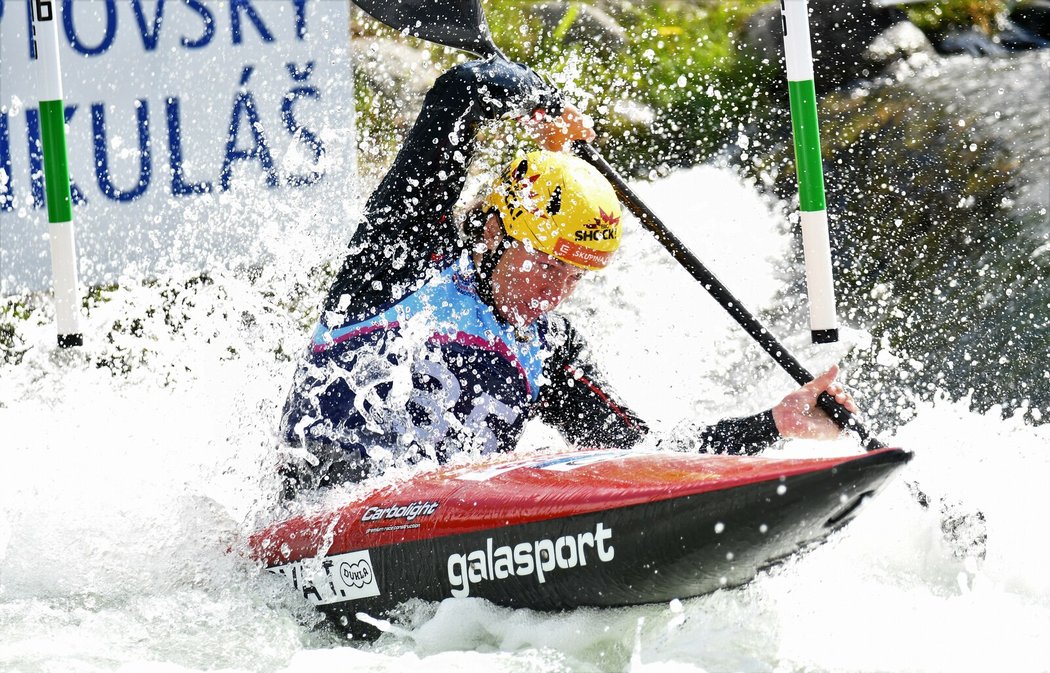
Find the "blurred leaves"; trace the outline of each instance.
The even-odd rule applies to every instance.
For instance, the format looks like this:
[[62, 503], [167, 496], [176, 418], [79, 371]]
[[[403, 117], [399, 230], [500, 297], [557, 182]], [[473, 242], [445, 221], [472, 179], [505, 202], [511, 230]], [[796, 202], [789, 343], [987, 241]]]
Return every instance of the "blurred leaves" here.
[[[486, 3], [488, 20], [497, 44], [508, 56], [549, 74], [597, 122], [601, 148], [619, 170], [641, 176], [658, 166], [683, 166], [698, 163], [718, 151], [764, 100], [767, 87], [756, 63], [740, 58], [734, 40], [745, 19], [767, 0], [619, 2], [611, 1], [592, 3], [623, 29], [582, 40], [571, 31], [573, 21], [583, 21], [578, 3], [552, 3], [566, 6], [556, 26], [547, 26], [539, 9], [546, 3], [521, 0]], [[376, 141], [367, 151], [389, 153], [399, 144], [398, 123], [411, 122], [422, 96], [417, 93], [415, 101], [397, 101], [358, 76], [357, 85], [359, 125], [366, 138]], [[355, 18], [356, 35], [404, 41], [421, 49], [424, 69], [431, 68], [435, 76], [464, 55], [399, 35], [362, 17]]]
[[1006, 15], [1010, 4], [1004, 0], [937, 0], [929, 2], [923, 2], [907, 5], [906, 9], [909, 19], [927, 33], [936, 35], [955, 29], [963, 29], [975, 27], [986, 35], [992, 35]]

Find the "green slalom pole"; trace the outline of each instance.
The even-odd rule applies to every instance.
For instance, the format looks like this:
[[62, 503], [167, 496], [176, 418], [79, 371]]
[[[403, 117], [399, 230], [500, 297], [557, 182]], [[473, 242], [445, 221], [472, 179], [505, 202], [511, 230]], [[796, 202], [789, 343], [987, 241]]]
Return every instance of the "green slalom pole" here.
[[825, 201], [824, 180], [820, 143], [807, 0], [781, 0], [786, 61], [800, 206], [800, 214], [810, 312], [811, 335], [813, 343], [831, 343], [838, 341], [838, 334], [828, 220]]
[[51, 254], [58, 342], [60, 347], [82, 346], [83, 339], [80, 327], [80, 307], [75, 240], [65, 126], [64, 107], [59, 54], [58, 19], [59, 0], [31, 0], [33, 42], [32, 57], [40, 98], [39, 107]]

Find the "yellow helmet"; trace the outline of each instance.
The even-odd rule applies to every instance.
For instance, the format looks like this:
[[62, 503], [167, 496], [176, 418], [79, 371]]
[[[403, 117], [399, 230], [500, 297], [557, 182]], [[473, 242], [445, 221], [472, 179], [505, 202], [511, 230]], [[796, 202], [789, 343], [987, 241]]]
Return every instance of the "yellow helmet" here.
[[534, 248], [580, 268], [591, 270], [605, 268], [620, 245], [622, 211], [612, 186], [593, 166], [572, 155], [543, 151], [536, 151], [517, 157], [497, 179], [485, 201], [485, 209], [495, 209], [500, 213], [506, 233], [513, 238], [530, 243]]

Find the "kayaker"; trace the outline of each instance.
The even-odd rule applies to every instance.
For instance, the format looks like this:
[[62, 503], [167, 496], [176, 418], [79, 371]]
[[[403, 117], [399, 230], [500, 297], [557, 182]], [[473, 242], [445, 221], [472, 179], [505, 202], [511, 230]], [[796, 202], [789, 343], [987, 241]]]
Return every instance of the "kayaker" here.
[[[606, 266], [621, 243], [622, 211], [611, 185], [591, 166], [564, 151], [571, 140], [595, 138], [588, 119], [529, 68], [496, 58], [457, 65], [437, 80], [391, 169], [366, 203], [365, 218], [351, 238], [349, 252], [325, 300], [309, 351], [299, 367], [282, 418], [284, 495], [291, 497], [302, 490], [360, 480], [393, 464], [429, 458], [442, 462], [458, 450], [482, 453], [513, 450], [528, 418], [537, 417], [558, 429], [570, 445], [597, 448], [635, 446], [649, 429], [606, 385], [580, 334], [563, 316], [550, 312], [571, 294], [582, 277]], [[820, 412], [811, 414], [817, 393], [825, 389], [851, 411], [857, 411], [852, 399], [834, 379], [838, 369], [833, 368], [771, 409], [745, 418], [724, 420], [678, 442], [702, 451], [755, 454], [781, 437], [831, 438], [840, 430]], [[544, 149], [516, 157], [462, 224], [453, 216], [476, 145], [476, 134], [485, 121], [518, 116]]]

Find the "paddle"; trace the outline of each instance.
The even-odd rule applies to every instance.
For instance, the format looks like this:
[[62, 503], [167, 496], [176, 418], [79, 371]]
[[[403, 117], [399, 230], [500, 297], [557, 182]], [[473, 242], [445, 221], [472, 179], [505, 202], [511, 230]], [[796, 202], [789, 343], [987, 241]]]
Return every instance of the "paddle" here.
[[[814, 380], [812, 374], [793, 356], [771, 334], [664, 224], [643, 202], [591, 144], [578, 140], [574, 145], [575, 152], [592, 165], [608, 179], [628, 208], [667, 250], [800, 386]], [[361, 9], [385, 24], [401, 32], [439, 44], [460, 49], [485, 57], [505, 58], [493, 41], [479, 0], [353, 0]], [[871, 451], [887, 446], [869, 432], [852, 414], [824, 391], [818, 398], [818, 405], [840, 427], [856, 432], [866, 450]]]
[[[727, 312], [800, 386], [814, 380], [813, 375], [753, 316], [722, 282], [689, 250], [633, 191], [592, 145], [578, 140], [574, 145], [574, 151], [594, 166], [612, 183], [620, 198], [643, 225], [686, 271], [696, 279]], [[867, 451], [885, 448], [885, 444], [875, 437], [853, 415], [825, 391], [818, 396], [818, 406], [841, 427], [855, 431]]]
[[503, 55], [493, 41], [479, 0], [354, 0], [354, 4], [376, 19], [398, 31], [435, 43], [463, 50], [483, 57]]

